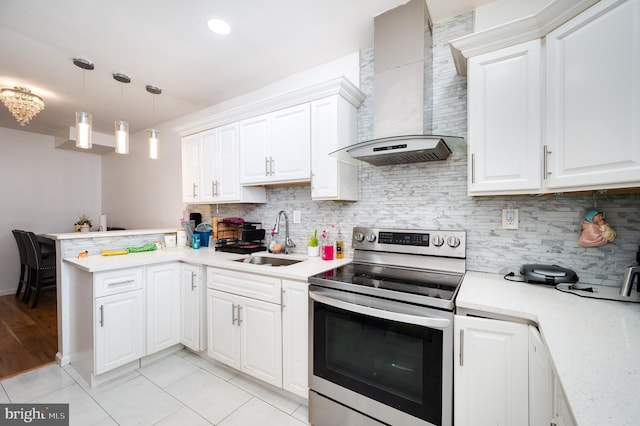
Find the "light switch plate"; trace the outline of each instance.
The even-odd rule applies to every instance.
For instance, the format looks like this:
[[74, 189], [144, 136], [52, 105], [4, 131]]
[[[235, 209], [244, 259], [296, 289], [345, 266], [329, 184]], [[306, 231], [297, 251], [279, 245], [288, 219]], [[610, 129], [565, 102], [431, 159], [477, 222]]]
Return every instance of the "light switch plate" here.
[[301, 223], [301, 211], [294, 211], [293, 214], [293, 222], [294, 224], [298, 224]]

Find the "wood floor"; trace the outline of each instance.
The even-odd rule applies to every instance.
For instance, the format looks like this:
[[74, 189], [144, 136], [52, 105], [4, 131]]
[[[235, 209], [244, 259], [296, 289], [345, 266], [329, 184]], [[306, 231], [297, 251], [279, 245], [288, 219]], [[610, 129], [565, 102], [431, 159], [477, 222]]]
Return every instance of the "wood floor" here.
[[25, 304], [13, 295], [0, 296], [0, 379], [4, 379], [55, 361], [57, 347], [56, 290], [46, 290], [41, 293], [36, 309], [31, 309], [31, 303]]

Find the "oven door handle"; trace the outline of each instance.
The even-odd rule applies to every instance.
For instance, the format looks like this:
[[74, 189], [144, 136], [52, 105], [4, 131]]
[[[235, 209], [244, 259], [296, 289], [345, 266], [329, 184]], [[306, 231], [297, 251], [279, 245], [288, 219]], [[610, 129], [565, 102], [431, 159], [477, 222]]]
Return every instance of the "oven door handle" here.
[[379, 318], [437, 329], [446, 329], [450, 326], [451, 320], [443, 318], [433, 318], [395, 312], [356, 304], [321, 295], [313, 291], [309, 291], [310, 298], [317, 302], [352, 312]]

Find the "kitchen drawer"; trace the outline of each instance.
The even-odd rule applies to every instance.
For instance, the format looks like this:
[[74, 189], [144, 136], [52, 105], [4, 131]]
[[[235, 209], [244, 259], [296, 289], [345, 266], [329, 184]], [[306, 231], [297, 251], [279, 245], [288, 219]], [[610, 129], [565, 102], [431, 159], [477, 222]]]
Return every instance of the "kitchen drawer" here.
[[94, 297], [99, 297], [127, 292], [133, 290], [142, 289], [143, 279], [143, 267], [138, 267], [136, 268], [131, 268], [121, 269], [104, 272], [98, 272], [94, 274]]
[[207, 267], [207, 287], [234, 294], [278, 304], [281, 304], [281, 279], [254, 274]]

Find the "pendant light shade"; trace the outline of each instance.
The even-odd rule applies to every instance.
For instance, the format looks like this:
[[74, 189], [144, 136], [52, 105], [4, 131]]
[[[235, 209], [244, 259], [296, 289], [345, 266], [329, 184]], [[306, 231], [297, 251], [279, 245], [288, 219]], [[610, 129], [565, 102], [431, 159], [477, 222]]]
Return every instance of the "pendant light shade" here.
[[[76, 127], [76, 147], [83, 149], [92, 149], [92, 115], [87, 112], [77, 111], [75, 123]], [[94, 70], [94, 65], [90, 60], [83, 58], [74, 58], [73, 60], [74, 64], [83, 70], [82, 97], [84, 103], [85, 81], [85, 70]]]
[[[115, 145], [115, 152], [119, 154], [129, 154], [129, 125], [123, 118], [115, 121], [115, 136], [116, 140]], [[131, 82], [130, 77], [122, 73], [114, 73], [112, 78], [121, 83], [121, 116], [122, 118], [123, 95], [123, 85]]]
[[158, 151], [159, 133], [155, 128], [151, 128], [148, 132], [149, 139], [149, 157], [152, 159], [158, 159]]
[[115, 146], [115, 152], [119, 154], [129, 154], [129, 126], [127, 122], [123, 120], [115, 120], [115, 135], [116, 139]]
[[84, 149], [92, 149], [92, 114], [85, 112], [76, 112], [76, 119], [75, 123], [76, 133], [76, 147]]
[[155, 128], [155, 95], [158, 95], [162, 93], [161, 89], [155, 86], [151, 85], [147, 85], [146, 90], [153, 95], [153, 127], [149, 129], [148, 133], [149, 147], [149, 157], [152, 159], [158, 159], [159, 132]]

